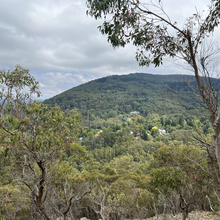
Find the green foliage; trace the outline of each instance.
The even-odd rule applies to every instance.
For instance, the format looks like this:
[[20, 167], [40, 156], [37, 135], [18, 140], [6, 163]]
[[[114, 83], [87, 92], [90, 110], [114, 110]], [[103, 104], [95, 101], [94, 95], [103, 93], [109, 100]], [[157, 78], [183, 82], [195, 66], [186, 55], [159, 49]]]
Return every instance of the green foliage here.
[[196, 205], [202, 207], [207, 202], [203, 199], [205, 195], [210, 193], [209, 189], [207, 188], [211, 179], [211, 177], [206, 170], [207, 170], [207, 161], [203, 156], [206, 152], [195, 146], [190, 146], [184, 145], [171, 147], [165, 145], [155, 151], [154, 156], [154, 166], [155, 168], [151, 169], [150, 174], [152, 178], [150, 184], [152, 190], [158, 190], [157, 194], [165, 196], [168, 200], [172, 200], [173, 194], [178, 194], [180, 198], [183, 198], [183, 200], [180, 199], [181, 208], [185, 204], [188, 208], [194, 205], [193, 201], [196, 201]]
[[[163, 64], [163, 58], [167, 56], [174, 57], [183, 58], [188, 64], [192, 63], [193, 57], [192, 59], [189, 47], [193, 47], [194, 53], [197, 53], [199, 47], [208, 36], [211, 31], [212, 33], [219, 23], [219, 2], [216, 0], [213, 7], [209, 7], [208, 15], [205, 18], [197, 12], [187, 19], [182, 29], [179, 28], [176, 22], [172, 22], [163, 9], [161, 1], [155, 2], [154, 1], [147, 5], [140, 1], [136, 0], [135, 1], [129, 0], [109, 0], [107, 1], [87, 0], [88, 9], [87, 14], [94, 17], [96, 19], [104, 18], [103, 24], [98, 27], [101, 33], [107, 36], [108, 42], [114, 47], [123, 47], [127, 44], [131, 43], [137, 47], [136, 58], [140, 66], [148, 66], [153, 63], [156, 67]], [[168, 31], [172, 27], [173, 32]], [[204, 60], [207, 59], [203, 57]]]
[[[170, 77], [171, 82], [164, 77], [159, 77], [157, 81], [150, 75], [140, 74], [146, 81], [140, 81], [139, 74], [132, 74], [125, 77], [114, 76], [101, 79], [97, 82], [103, 86], [98, 86], [96, 80], [90, 83], [88, 87], [78, 88], [73, 91], [82, 96], [78, 103], [84, 116], [84, 127], [81, 126], [80, 119], [81, 115], [75, 110], [62, 111], [58, 104], [51, 107], [39, 102], [26, 103], [16, 106], [11, 104], [7, 110], [2, 106], [4, 113], [1, 118], [0, 172], [0, 195], [3, 201], [0, 205], [1, 214], [9, 219], [12, 214], [18, 219], [28, 219], [34, 208], [40, 216], [43, 212], [39, 210], [46, 207], [45, 212], [58, 216], [62, 216], [66, 213], [77, 218], [73, 213], [81, 213], [88, 216], [92, 214], [90, 210], [94, 210], [104, 219], [108, 216], [115, 216], [123, 218], [133, 218], [144, 219], [155, 215], [155, 209], [159, 214], [164, 211], [163, 203], [169, 208], [169, 202], [174, 206], [181, 203], [178, 199], [182, 196], [191, 206], [206, 209], [210, 207], [206, 195], [211, 199], [211, 203], [217, 207], [211, 179], [207, 172], [206, 151], [195, 145], [194, 141], [189, 138], [189, 134], [196, 136], [194, 128], [205, 138], [209, 141], [211, 130], [210, 122], [206, 118], [181, 115], [179, 107], [173, 110], [171, 106], [165, 105], [156, 98], [160, 94], [153, 93], [145, 94], [144, 89], [136, 90], [138, 84], [143, 86], [153, 85], [156, 92], [158, 85], [176, 85], [177, 76]], [[92, 104], [96, 96], [99, 107], [95, 110], [95, 105], [90, 109], [87, 104]], [[180, 206], [171, 208], [173, 213], [178, 212]], [[130, 110], [138, 110], [139, 114], [130, 114]], [[106, 109], [98, 110], [103, 104]], [[85, 89], [88, 89], [88, 94], [83, 94]], [[88, 95], [88, 101], [82, 101]], [[193, 202], [189, 197], [193, 193]], [[92, 89], [96, 84], [94, 93]], [[143, 96], [147, 97], [144, 102]], [[110, 110], [111, 105], [115, 106]], [[82, 137], [79, 142], [78, 137]]]
[[52, 98], [45, 100], [44, 103], [53, 106], [58, 103], [62, 110], [75, 108], [79, 109], [83, 116], [85, 125], [95, 128], [100, 128], [100, 123], [102, 127], [108, 118], [115, 118], [119, 113], [123, 114], [127, 114], [133, 111], [138, 111], [143, 117], [153, 113], [159, 113], [160, 115], [180, 112], [182, 112], [185, 108], [168, 103], [164, 103], [164, 99], [170, 99], [168, 93], [168, 89], [178, 90], [182, 99], [187, 103], [197, 104], [183, 91], [186, 90], [185, 84], [181, 82], [183, 79], [187, 81], [190, 80], [193, 87], [195, 80], [190, 76], [172, 75], [169, 76], [145, 74], [141, 73], [135, 73], [137, 74], [132, 74], [120, 76], [110, 76], [95, 80], [73, 88]]
[[187, 181], [187, 176], [185, 172], [181, 171], [182, 170], [178, 167], [173, 167], [168, 166], [160, 168], [151, 170], [151, 175], [153, 179], [151, 185], [152, 183], [153, 187], [167, 187], [172, 189], [172, 190], [176, 189], [177, 191], [180, 187], [185, 185], [185, 181]]
[[[31, 95], [38, 92], [38, 84], [26, 69], [17, 66], [15, 70], [6, 72], [1, 70], [2, 81], [1, 96], [3, 101], [1, 104], [1, 141], [0, 154], [1, 160], [0, 165], [1, 169], [0, 178], [0, 194], [2, 201], [0, 206], [0, 210], [6, 218], [28, 219], [35, 214], [30, 211], [35, 209], [38, 214], [48, 220], [48, 213], [60, 203], [63, 209], [67, 209], [63, 214], [68, 213], [69, 209], [67, 203], [73, 193], [78, 191], [81, 185], [77, 185], [79, 173], [72, 165], [79, 162], [87, 157], [87, 152], [84, 146], [80, 145], [77, 138], [78, 134], [81, 130], [79, 120], [81, 115], [74, 110], [65, 113], [57, 106], [51, 108], [40, 102], [35, 101], [31, 102]], [[50, 209], [45, 210], [45, 205], [54, 200], [53, 207]], [[26, 98], [30, 98], [30, 102], [28, 104]]]
[[[29, 150], [29, 146], [31, 145], [33, 150], [39, 151], [39, 153], [42, 152], [42, 156], [45, 157], [51, 153], [58, 156], [62, 152], [70, 150], [76, 151], [77, 149], [77, 154], [84, 151], [82, 150], [84, 149], [76, 148], [73, 143], [75, 139], [75, 135], [79, 132], [79, 125], [78, 120], [80, 115], [74, 111], [70, 112], [68, 115], [63, 113], [60, 108], [56, 106], [51, 109], [47, 106], [39, 102], [35, 102], [29, 105], [28, 105], [23, 108], [23, 117], [16, 118], [12, 115], [8, 115], [5, 118], [4, 124], [8, 131], [12, 131], [11, 142], [17, 146], [16, 150], [20, 149], [19, 152], [21, 154], [25, 154], [25, 152]], [[14, 147], [10, 149], [13, 151]]]
[[116, 171], [108, 166], [105, 168], [105, 173], [108, 175], [112, 175], [116, 174]]
[[[2, 86], [1, 85], [0, 99], [3, 100], [7, 99], [8, 101], [11, 100], [18, 102], [22, 101], [26, 101], [24, 100], [32, 97], [30, 96], [36, 93], [39, 98], [40, 94], [39, 89], [39, 83], [35, 80], [33, 76], [31, 76], [28, 69], [23, 68], [19, 65], [17, 65], [14, 70], [11, 70], [11, 69], [7, 71], [3, 70], [0, 71], [0, 83]], [[2, 107], [5, 103], [1, 103]], [[27, 90], [26, 90], [28, 87], [28, 93]]]

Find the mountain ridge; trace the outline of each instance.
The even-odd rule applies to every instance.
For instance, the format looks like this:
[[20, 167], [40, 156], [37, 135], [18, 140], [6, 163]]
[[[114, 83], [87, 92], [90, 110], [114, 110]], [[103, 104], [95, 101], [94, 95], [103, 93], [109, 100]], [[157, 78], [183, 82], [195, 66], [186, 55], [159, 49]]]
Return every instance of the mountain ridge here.
[[[186, 75], [157, 75], [146, 73], [133, 73], [125, 75], [113, 75], [96, 79], [72, 88], [62, 93], [44, 101], [44, 103], [52, 106], [56, 104], [60, 105], [61, 109], [63, 110], [75, 108], [79, 109], [84, 116], [88, 110], [97, 114], [101, 111], [107, 111], [114, 109], [123, 112], [138, 111], [144, 114], [154, 111], [149, 105], [149, 103], [162, 101], [161, 97], [167, 93], [169, 89], [177, 90], [185, 101], [189, 102], [191, 100], [182, 92], [187, 88], [182, 81], [188, 81], [195, 82], [194, 76]], [[153, 103], [157, 106], [159, 104]]]

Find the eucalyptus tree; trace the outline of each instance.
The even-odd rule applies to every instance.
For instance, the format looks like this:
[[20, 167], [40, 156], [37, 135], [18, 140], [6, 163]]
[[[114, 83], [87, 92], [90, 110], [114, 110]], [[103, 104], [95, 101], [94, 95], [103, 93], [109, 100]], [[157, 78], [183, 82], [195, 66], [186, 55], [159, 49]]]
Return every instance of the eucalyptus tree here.
[[[74, 201], [81, 200], [83, 196], [92, 191], [87, 184], [77, 184], [76, 180], [81, 174], [73, 167], [74, 163], [84, 158], [87, 154], [85, 147], [81, 146], [77, 141], [78, 132], [80, 131], [80, 114], [74, 110], [65, 113], [57, 106], [50, 108], [42, 103], [37, 101], [33, 101], [31, 96], [35, 93], [40, 94], [38, 87], [38, 83], [29, 73], [29, 71], [17, 65], [15, 70], [3, 71], [0, 72], [1, 86], [0, 98], [2, 99], [0, 106], [0, 129], [1, 139], [0, 156], [2, 160], [0, 164], [3, 170], [8, 166], [17, 189], [14, 189], [18, 196], [20, 191], [24, 194], [22, 198], [18, 199], [19, 196], [12, 198], [12, 193], [8, 193], [12, 185], [8, 184], [7, 188], [3, 185], [0, 189], [0, 198], [5, 200], [5, 204], [11, 203], [15, 206], [20, 206], [18, 209], [11, 209], [16, 216], [16, 210], [22, 210], [27, 209], [28, 205], [21, 204], [23, 200], [30, 205], [29, 212], [35, 219], [53, 219], [57, 217], [63, 217], [65, 220], [70, 214], [72, 205]], [[0, 212], [11, 214], [4, 208], [9, 206], [3, 204], [0, 208]]]
[[29, 72], [29, 70], [24, 68], [19, 65], [15, 65], [15, 69], [4, 70], [0, 70], [0, 100], [1, 98], [0, 107], [1, 118], [8, 109], [11, 112], [13, 109], [14, 111], [18, 110], [19, 106], [23, 105], [30, 101], [35, 97], [39, 98], [41, 94], [39, 90], [39, 82], [35, 80], [35, 79]]
[[202, 150], [194, 146], [189, 146], [185, 145], [172, 147], [165, 145], [155, 151], [154, 156], [155, 160], [158, 164], [157, 168], [152, 169], [150, 174], [152, 178], [150, 184], [152, 186], [152, 190], [157, 192], [160, 196], [164, 197], [162, 204], [164, 210], [162, 211], [172, 212], [173, 214], [182, 213], [183, 220], [187, 218], [190, 210], [193, 206], [197, 206], [201, 209], [207, 207], [207, 199], [213, 191], [211, 184], [211, 180], [210, 176], [207, 171], [207, 162], [205, 158], [201, 159]]
[[86, 156], [86, 149], [77, 142], [77, 135], [79, 131], [79, 120], [80, 115], [73, 110], [69, 114], [62, 112], [58, 106], [51, 108], [39, 102], [35, 102], [23, 107], [23, 113], [19, 118], [9, 114], [5, 118], [6, 131], [10, 132], [10, 136], [6, 135], [4, 141], [9, 143], [8, 146], [13, 175], [15, 180], [20, 187], [26, 191], [26, 196], [29, 197], [33, 207], [32, 214], [49, 220], [59, 216], [68, 217], [73, 201], [80, 200], [83, 196], [91, 191], [87, 185], [81, 187], [76, 184], [76, 179], [80, 174], [73, 168], [73, 164]]
[[1, 176], [0, 183], [0, 197], [1, 203], [0, 208], [1, 212], [6, 218], [10, 216], [12, 220], [12, 216], [16, 216], [18, 212], [22, 213], [24, 218], [27, 213], [28, 202], [28, 198], [24, 196], [22, 198], [20, 197], [24, 191], [19, 189], [16, 184], [12, 181], [13, 177], [10, 158], [11, 149], [11, 145], [10, 140], [13, 134], [7, 123], [7, 119], [8, 115], [12, 115], [16, 117], [21, 114], [21, 110], [33, 97], [40, 97], [39, 84], [29, 72], [29, 70], [24, 68], [17, 64], [14, 69], [0, 70], [0, 142], [0, 172]]
[[122, 47], [130, 43], [137, 47], [136, 56], [137, 60], [141, 66], [146, 66], [153, 64], [157, 67], [163, 64], [164, 58], [168, 57], [183, 61], [194, 74], [197, 84], [197, 89], [192, 88], [191, 92], [201, 105], [208, 113], [208, 117], [212, 124], [214, 130], [211, 143], [200, 136], [195, 137], [207, 150], [209, 170], [212, 176], [217, 194], [220, 198], [220, 117], [219, 98], [218, 94], [219, 90], [219, 81], [210, 77], [212, 76], [218, 77], [218, 71], [216, 63], [220, 51], [219, 48], [218, 40], [213, 40], [214, 36], [213, 33], [218, 28], [220, 13], [220, 0], [211, 0], [208, 8], [208, 12], [204, 15], [196, 11], [191, 17], [187, 18], [183, 27], [179, 27], [175, 21], [171, 21], [169, 15], [165, 12], [162, 4], [162, 0], [155, 1], [127, 0], [87, 0], [87, 4], [88, 8], [87, 13], [96, 19], [103, 18], [104, 20], [103, 24], [98, 27], [102, 34], [107, 35], [108, 42], [114, 47]]

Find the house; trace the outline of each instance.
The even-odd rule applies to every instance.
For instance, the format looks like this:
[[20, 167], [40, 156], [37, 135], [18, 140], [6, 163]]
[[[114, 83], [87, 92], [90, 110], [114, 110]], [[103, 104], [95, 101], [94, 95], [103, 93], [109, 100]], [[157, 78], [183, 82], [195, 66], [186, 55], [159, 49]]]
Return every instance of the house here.
[[130, 114], [139, 114], [139, 112], [137, 111], [133, 111], [135, 112], [130, 112]]
[[166, 130], [160, 129], [159, 129], [158, 128], [160, 135], [169, 135], [168, 131], [167, 133]]

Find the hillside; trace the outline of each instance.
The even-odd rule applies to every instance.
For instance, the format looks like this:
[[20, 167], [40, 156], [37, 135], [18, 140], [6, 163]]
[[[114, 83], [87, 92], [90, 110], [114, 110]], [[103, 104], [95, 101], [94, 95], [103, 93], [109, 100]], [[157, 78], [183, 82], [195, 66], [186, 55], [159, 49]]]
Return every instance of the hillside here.
[[184, 85], [183, 81], [193, 81], [194, 77], [183, 75], [156, 75], [140, 73], [124, 75], [119, 76], [117, 75], [105, 77], [91, 81], [82, 85], [75, 87], [60, 94], [44, 101], [44, 103], [53, 106], [57, 103], [63, 110], [75, 108], [79, 109], [83, 115], [87, 115], [86, 112], [89, 111], [96, 115], [102, 114], [112, 109], [116, 110], [121, 113], [128, 113], [132, 111], [139, 111], [142, 115], [146, 115], [149, 113], [155, 112], [162, 114], [167, 111], [176, 112], [180, 111], [180, 107], [171, 106], [170, 103], [164, 102], [165, 99], [170, 99], [171, 93], [167, 90], [173, 89], [178, 91], [184, 101], [188, 103], [193, 101], [188, 97], [184, 91], [186, 89]]
[[[42, 212], [32, 211], [40, 208], [33, 202], [42, 195], [40, 203], [48, 215], [48, 219], [66, 218], [71, 219], [79, 219], [83, 217], [94, 220], [103, 219], [113, 220], [118, 219], [180, 219], [182, 214], [182, 219], [189, 214], [189, 219], [220, 219], [217, 215], [220, 210], [219, 201], [215, 191], [212, 177], [209, 173], [206, 147], [210, 142], [214, 132], [212, 124], [205, 114], [201, 115], [195, 110], [186, 111], [186, 106], [170, 105], [171, 95], [169, 89], [175, 89], [182, 99], [194, 105], [190, 99], [190, 89], [184, 86], [182, 79], [191, 80], [192, 87], [194, 78], [183, 76], [156, 76], [148, 74], [132, 74], [125, 76], [115, 76], [105, 77], [74, 88], [56, 97], [53, 106], [58, 100], [63, 108], [71, 102], [79, 108], [84, 117], [80, 118], [80, 113], [73, 111], [62, 112], [58, 106], [51, 108], [39, 102], [17, 105], [8, 93], [6, 98], [12, 101], [7, 105], [3, 106], [0, 155], [0, 219], [20, 219], [24, 220], [45, 218], [41, 216]], [[131, 111], [140, 111], [140, 113], [131, 113]], [[207, 144], [201, 147], [201, 142]], [[11, 84], [4, 85], [9, 88]], [[197, 138], [202, 138], [198, 143]]]

